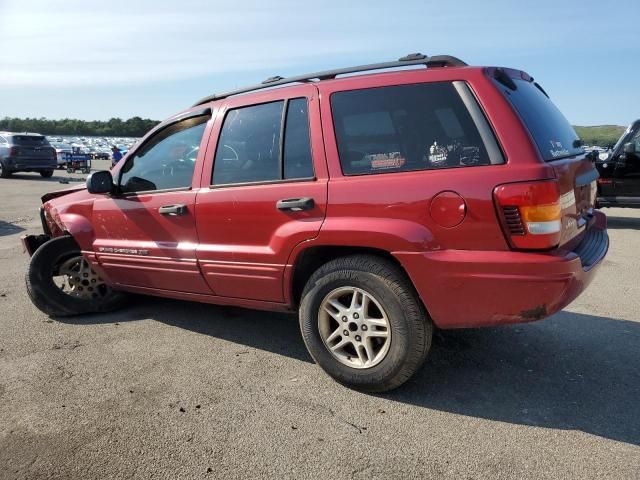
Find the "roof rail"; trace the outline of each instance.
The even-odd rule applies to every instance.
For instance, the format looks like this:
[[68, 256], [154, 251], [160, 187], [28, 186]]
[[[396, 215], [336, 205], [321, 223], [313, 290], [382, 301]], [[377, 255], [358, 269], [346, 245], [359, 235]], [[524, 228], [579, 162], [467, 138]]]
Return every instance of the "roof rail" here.
[[220, 94], [214, 94], [203, 98], [192, 106], [196, 106], [216, 100], [222, 99], [231, 96], [267, 88], [293, 83], [297, 83], [332, 79], [339, 75], [383, 69], [387, 69], [415, 65], [424, 65], [427, 67], [447, 67], [468, 66], [465, 62], [455, 57], [447, 55], [428, 56], [418, 53], [414, 53], [402, 57], [396, 61], [387, 62], [356, 66], [318, 72], [284, 78], [280, 76], [274, 76], [267, 79], [259, 84], [230, 91]]

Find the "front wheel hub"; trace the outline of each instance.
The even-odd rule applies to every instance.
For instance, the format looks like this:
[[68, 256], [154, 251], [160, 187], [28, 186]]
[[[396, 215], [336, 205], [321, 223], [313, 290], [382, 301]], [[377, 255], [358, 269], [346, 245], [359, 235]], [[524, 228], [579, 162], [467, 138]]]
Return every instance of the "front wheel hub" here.
[[53, 274], [54, 284], [64, 293], [70, 296], [87, 300], [95, 300], [103, 298], [110, 292], [110, 288], [92, 268], [84, 257], [80, 255], [66, 260], [61, 263], [56, 273]]

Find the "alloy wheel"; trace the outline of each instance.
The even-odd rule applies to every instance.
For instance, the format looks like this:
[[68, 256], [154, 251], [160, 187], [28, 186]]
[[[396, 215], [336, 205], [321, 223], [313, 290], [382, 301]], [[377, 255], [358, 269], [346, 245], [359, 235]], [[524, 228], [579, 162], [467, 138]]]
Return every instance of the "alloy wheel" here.
[[362, 369], [370, 368], [380, 363], [388, 353], [391, 342], [391, 328], [386, 312], [378, 300], [370, 293], [356, 287], [341, 287], [329, 292], [321, 302], [318, 315], [318, 330], [326, 348], [333, 357], [340, 362], [353, 368]]
[[79, 255], [71, 258], [63, 262], [53, 276], [54, 283], [61, 290], [68, 295], [87, 300], [94, 300], [103, 298], [112, 291], [109, 286], [104, 282], [99, 275], [95, 273], [87, 261], [83, 256]]

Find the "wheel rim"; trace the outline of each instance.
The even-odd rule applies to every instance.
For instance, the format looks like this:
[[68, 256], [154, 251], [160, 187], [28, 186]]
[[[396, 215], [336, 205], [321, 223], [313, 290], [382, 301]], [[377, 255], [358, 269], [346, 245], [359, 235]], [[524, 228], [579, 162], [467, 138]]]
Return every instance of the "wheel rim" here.
[[109, 286], [94, 272], [87, 261], [83, 256], [79, 255], [64, 261], [53, 275], [54, 284], [64, 293], [73, 297], [89, 300], [98, 300], [103, 298], [109, 294], [111, 290]]
[[355, 287], [341, 287], [328, 293], [322, 301], [320, 305], [318, 317], [318, 329], [321, 337], [329, 353], [338, 361], [350, 367], [360, 369], [370, 368], [380, 363], [387, 355], [391, 342], [391, 329], [386, 312], [372, 294]]

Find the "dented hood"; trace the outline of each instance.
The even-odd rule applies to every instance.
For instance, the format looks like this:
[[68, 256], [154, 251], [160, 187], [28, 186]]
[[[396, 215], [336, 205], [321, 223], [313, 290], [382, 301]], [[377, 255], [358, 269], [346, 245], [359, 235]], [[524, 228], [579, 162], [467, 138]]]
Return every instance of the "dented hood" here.
[[51, 192], [44, 194], [41, 198], [42, 204], [50, 200], [72, 193], [83, 190], [86, 190], [86, 184], [82, 183], [78, 185], [74, 185], [64, 189]]

